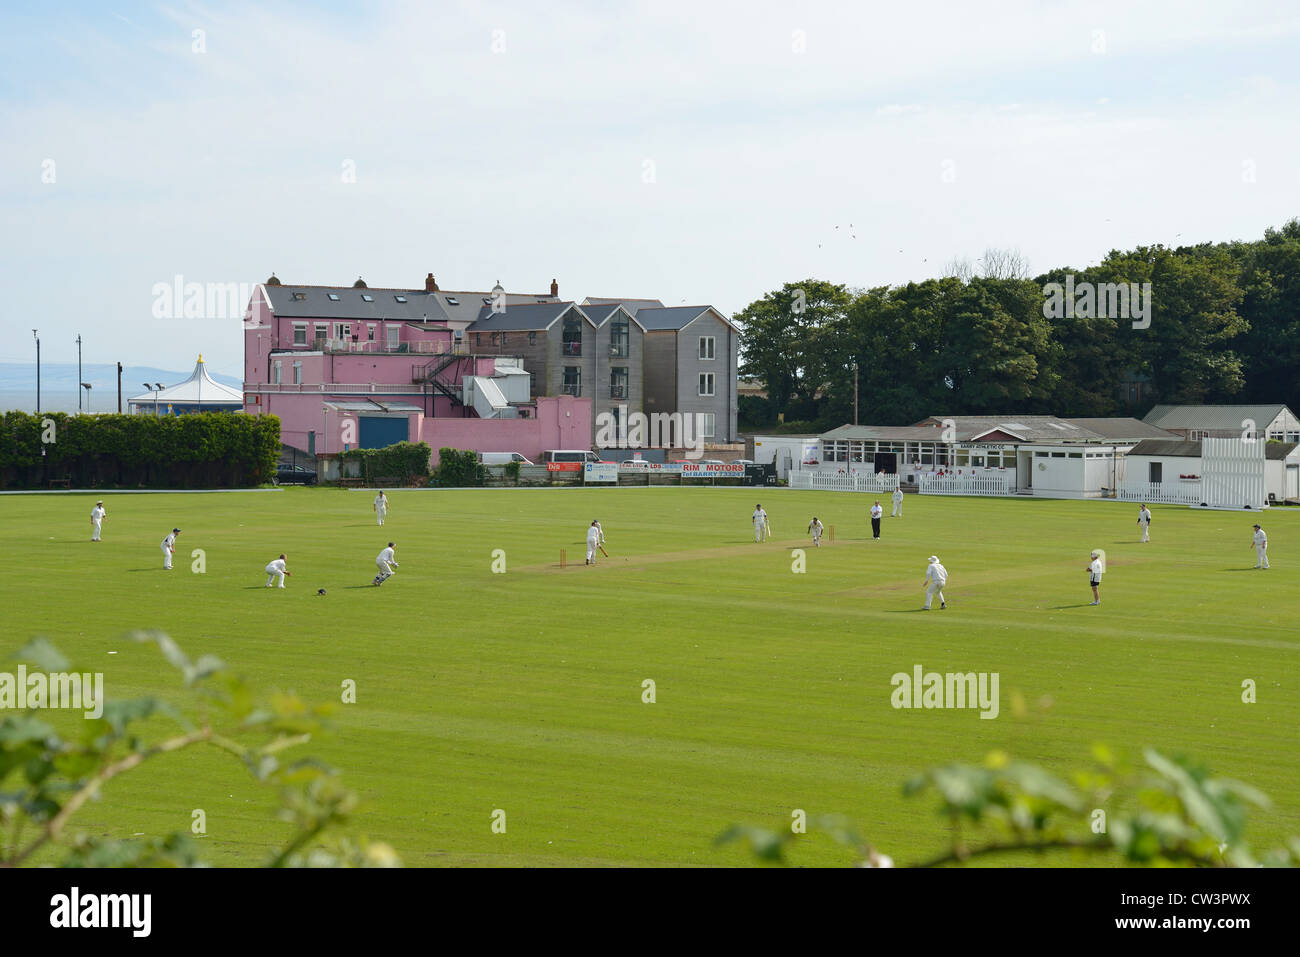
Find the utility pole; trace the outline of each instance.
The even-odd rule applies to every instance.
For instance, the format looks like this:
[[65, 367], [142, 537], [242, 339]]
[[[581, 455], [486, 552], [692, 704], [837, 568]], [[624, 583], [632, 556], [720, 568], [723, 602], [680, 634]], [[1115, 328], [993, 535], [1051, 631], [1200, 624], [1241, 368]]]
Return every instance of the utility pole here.
[[[37, 370], [36, 383], [36, 411], [38, 415], [41, 411], [40, 390], [40, 341], [37, 329], [32, 330], [36, 346], [36, 357], [37, 361], [36, 366]], [[43, 446], [41, 451], [45, 452]]]
[[859, 403], [858, 378], [858, 364], [856, 359], [853, 364], [854, 380], [854, 417], [853, 421], [855, 426], [858, 425], [859, 418], [858, 407]]
[[122, 403], [121, 382], [123, 367], [119, 360], [117, 363], [117, 408], [118, 414], [122, 414]]
[[[84, 385], [82, 374], [82, 339], [79, 334], [76, 340], [78, 351], [78, 382]], [[81, 397], [81, 393], [79, 388], [78, 393], [78, 411], [81, 412], [82, 408]]]

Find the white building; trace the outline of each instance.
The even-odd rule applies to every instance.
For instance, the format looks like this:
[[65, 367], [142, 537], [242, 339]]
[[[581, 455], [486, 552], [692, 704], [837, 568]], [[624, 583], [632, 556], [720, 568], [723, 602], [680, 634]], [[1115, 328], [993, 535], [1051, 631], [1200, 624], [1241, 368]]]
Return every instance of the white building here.
[[[1146, 440], [1131, 449], [1127, 456], [1127, 478], [1121, 485], [1120, 498], [1189, 505], [1213, 504], [1209, 499], [1223, 496], [1214, 484], [1222, 480], [1212, 473], [1219, 467], [1214, 463], [1207, 463], [1203, 448], [1204, 440]], [[1300, 500], [1300, 443], [1273, 441], [1252, 447], [1255, 452], [1261, 451], [1262, 493], [1258, 496], [1271, 504]], [[1236, 508], [1235, 499], [1225, 505]]]
[[191, 377], [179, 384], [154, 390], [129, 398], [128, 403], [133, 414], [176, 415], [197, 412], [242, 412], [244, 407], [244, 395], [242, 391], [222, 384], [211, 378], [207, 371], [201, 353]]

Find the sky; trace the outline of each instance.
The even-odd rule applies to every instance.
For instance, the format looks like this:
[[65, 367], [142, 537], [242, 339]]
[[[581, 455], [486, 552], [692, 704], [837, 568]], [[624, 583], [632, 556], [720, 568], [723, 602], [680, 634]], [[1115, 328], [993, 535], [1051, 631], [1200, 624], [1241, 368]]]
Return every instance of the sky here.
[[430, 271], [443, 289], [545, 291], [554, 277], [563, 296], [657, 297], [669, 305], [710, 303], [730, 315], [775, 287], [812, 277], [862, 288], [925, 279], [990, 247], [1019, 249], [1034, 271], [1096, 263], [1114, 248], [1257, 238], [1300, 212], [1300, 5], [1287, 2], [736, 2], [522, 2], [129, 4], [7, 2], [0, 10], [0, 268], [0, 361], [35, 361], [32, 328], [40, 329], [43, 361], [75, 361], [79, 334], [85, 360], [190, 369], [201, 351], [213, 372], [241, 375], [243, 342], [239, 317], [167, 315], [159, 284], [257, 284], [273, 272], [286, 283], [420, 287]]

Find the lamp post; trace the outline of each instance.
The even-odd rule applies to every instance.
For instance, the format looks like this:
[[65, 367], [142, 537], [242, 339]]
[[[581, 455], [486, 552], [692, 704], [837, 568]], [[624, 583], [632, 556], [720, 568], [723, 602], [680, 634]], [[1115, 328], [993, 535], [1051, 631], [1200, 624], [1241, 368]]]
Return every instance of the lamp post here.
[[90, 411], [90, 397], [92, 385], [91, 383], [82, 382], [80, 386], [86, 390], [86, 401], [85, 410], [88, 415]]
[[36, 345], [36, 367], [37, 371], [36, 382], [36, 411], [38, 415], [41, 411], [40, 392], [40, 341], [37, 329], [32, 329], [33, 335]]
[[[76, 341], [78, 352], [78, 380], [81, 385], [88, 388], [82, 380], [82, 337], [78, 335]], [[80, 392], [79, 390], [78, 412], [81, 412], [82, 408]], [[89, 398], [89, 394], [87, 392], [87, 402]]]
[[859, 395], [858, 388], [858, 364], [856, 360], [853, 362], [854, 382], [854, 426], [858, 425], [858, 399]]
[[122, 412], [121, 377], [122, 377], [123, 367], [121, 363], [117, 361], [117, 411], [120, 416]]

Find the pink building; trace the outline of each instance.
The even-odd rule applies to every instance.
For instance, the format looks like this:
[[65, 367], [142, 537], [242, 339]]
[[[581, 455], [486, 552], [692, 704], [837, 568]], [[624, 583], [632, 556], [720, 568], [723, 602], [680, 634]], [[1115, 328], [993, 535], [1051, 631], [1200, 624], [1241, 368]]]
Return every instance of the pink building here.
[[[360, 279], [351, 287], [287, 286], [273, 276], [255, 289], [245, 315], [244, 410], [250, 414], [275, 414], [281, 419], [283, 445], [315, 455], [332, 455], [350, 448], [378, 448], [402, 441], [427, 442], [435, 453], [441, 447], [520, 453], [536, 462], [545, 448], [589, 448], [592, 431], [591, 400], [566, 395], [534, 397], [520, 356], [472, 354], [465, 346], [463, 331], [473, 320], [459, 321], [444, 310], [430, 318], [427, 293], [437, 289], [430, 275], [423, 290], [368, 288]], [[543, 297], [506, 295], [498, 289], [490, 293], [459, 293], [476, 312], [495, 294], [508, 303], [537, 302]]]

